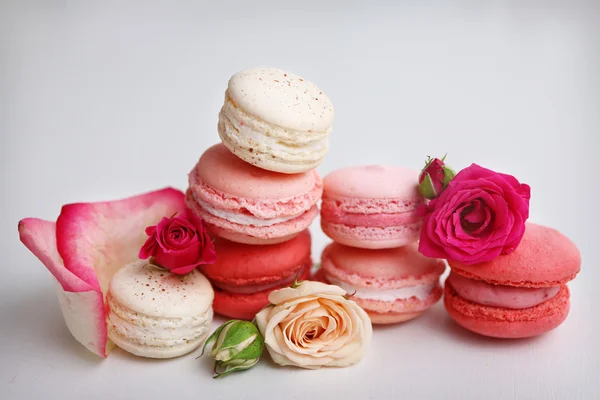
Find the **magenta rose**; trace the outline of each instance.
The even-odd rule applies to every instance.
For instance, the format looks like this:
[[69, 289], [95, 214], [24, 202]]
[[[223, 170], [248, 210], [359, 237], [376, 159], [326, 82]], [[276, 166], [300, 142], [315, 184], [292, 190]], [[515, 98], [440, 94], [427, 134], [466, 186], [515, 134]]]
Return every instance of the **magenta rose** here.
[[176, 274], [187, 274], [202, 264], [213, 264], [216, 260], [216, 254], [214, 245], [207, 232], [202, 219], [189, 212], [184, 215], [164, 218], [155, 226], [148, 226], [145, 231], [149, 237], [140, 250], [139, 255], [140, 260], [153, 257], [156, 264]]
[[427, 205], [420, 237], [419, 251], [426, 256], [436, 258], [444, 258], [464, 263], [469, 265], [493, 260], [501, 254], [509, 254], [519, 245], [525, 231], [525, 222], [529, 216], [530, 186], [520, 183], [514, 176], [498, 173], [473, 164], [458, 173], [441, 194]]

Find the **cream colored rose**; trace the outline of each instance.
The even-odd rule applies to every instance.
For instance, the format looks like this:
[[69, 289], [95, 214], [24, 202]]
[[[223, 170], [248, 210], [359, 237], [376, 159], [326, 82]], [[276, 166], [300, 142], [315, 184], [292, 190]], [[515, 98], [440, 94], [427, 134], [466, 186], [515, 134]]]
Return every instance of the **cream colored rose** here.
[[345, 298], [346, 292], [337, 286], [311, 281], [304, 281], [294, 288], [285, 288], [274, 291], [268, 296], [271, 305], [256, 314], [256, 322], [269, 352], [274, 362], [282, 366], [289, 365], [312, 369], [319, 368], [323, 366], [344, 367], [355, 364], [362, 358], [372, 339], [372, 325], [367, 313], [354, 302]]

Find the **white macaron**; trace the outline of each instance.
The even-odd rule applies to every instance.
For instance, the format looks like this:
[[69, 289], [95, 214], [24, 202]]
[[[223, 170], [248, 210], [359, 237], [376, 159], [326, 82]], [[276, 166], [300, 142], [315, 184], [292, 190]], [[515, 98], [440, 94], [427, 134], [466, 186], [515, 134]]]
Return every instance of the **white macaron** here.
[[156, 267], [145, 260], [139, 260], [123, 267], [113, 276], [106, 299], [109, 309], [107, 318], [108, 336], [118, 346], [135, 355], [154, 358], [169, 358], [187, 354], [201, 345], [208, 335], [213, 315], [212, 304], [215, 294], [207, 278], [197, 270], [185, 275], [177, 275]]
[[225, 102], [219, 115], [218, 131], [222, 141], [230, 151], [243, 160], [260, 168], [282, 173], [301, 173], [316, 168], [321, 162], [328, 150], [328, 136], [331, 132], [334, 115], [333, 107], [328, 97], [314, 84], [292, 73], [272, 68], [255, 68], [236, 73], [229, 81], [225, 96]]

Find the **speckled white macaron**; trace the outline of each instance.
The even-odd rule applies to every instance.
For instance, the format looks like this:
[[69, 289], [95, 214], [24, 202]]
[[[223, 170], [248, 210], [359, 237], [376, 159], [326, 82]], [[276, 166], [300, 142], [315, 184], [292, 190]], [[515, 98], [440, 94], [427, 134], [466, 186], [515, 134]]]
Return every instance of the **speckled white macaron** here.
[[230, 151], [243, 160], [260, 168], [282, 173], [297, 173], [309, 171], [320, 164], [328, 150], [328, 136], [331, 131], [334, 117], [333, 107], [328, 97], [314, 84], [292, 73], [272, 68], [255, 68], [239, 72], [230, 79], [225, 95], [225, 102], [219, 115], [218, 131], [222, 141]]
[[140, 260], [124, 266], [113, 276], [106, 299], [109, 309], [107, 319], [108, 337], [119, 347], [135, 355], [153, 358], [168, 358], [180, 356], [189, 353], [201, 345], [208, 335], [213, 315], [212, 305], [214, 297], [214, 292], [207, 278], [197, 270], [185, 275], [177, 275], [158, 268], [146, 261]]

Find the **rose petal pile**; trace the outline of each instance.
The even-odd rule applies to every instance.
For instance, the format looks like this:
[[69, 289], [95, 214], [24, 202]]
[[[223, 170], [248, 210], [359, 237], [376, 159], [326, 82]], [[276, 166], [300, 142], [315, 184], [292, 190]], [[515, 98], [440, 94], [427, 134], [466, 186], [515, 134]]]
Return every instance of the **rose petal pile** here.
[[420, 239], [419, 251], [426, 256], [436, 258], [445, 258], [461, 262], [467, 265], [491, 261], [500, 255], [512, 252], [519, 244], [525, 231], [525, 223], [529, 215], [530, 186], [521, 183], [513, 176], [500, 173], [473, 164], [458, 173], [441, 195], [429, 203], [426, 207]]
[[346, 292], [337, 286], [311, 281], [304, 281], [297, 285], [272, 292], [269, 296], [270, 305], [256, 315], [256, 323], [264, 339], [268, 352], [275, 363], [284, 366], [288, 365], [311, 369], [316, 369], [324, 366], [335, 367], [345, 367], [355, 364], [363, 357], [372, 339], [372, 325], [367, 313], [354, 302], [345, 298]]
[[145, 231], [148, 237], [139, 253], [139, 259], [145, 259], [153, 257], [156, 264], [176, 274], [186, 274], [203, 264], [213, 264], [216, 260], [216, 251], [202, 220], [191, 212], [187, 212], [183, 215], [163, 219], [155, 226], [148, 226]]

